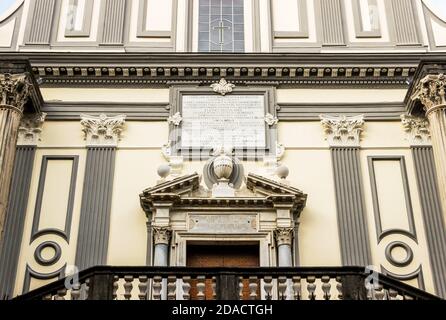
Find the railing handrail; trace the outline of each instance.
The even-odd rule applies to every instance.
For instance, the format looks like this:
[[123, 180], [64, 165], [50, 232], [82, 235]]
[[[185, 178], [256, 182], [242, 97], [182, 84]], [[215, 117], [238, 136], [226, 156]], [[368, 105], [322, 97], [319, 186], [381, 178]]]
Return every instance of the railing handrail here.
[[[259, 278], [270, 277], [274, 277], [313, 276], [317, 278], [324, 276], [328, 276], [332, 278], [354, 275], [363, 277], [364, 279], [371, 274], [366, 272], [364, 267], [355, 266], [335, 267], [203, 267], [199, 268], [195, 267], [184, 267], [132, 266], [95, 266], [78, 273], [78, 280], [81, 284], [87, 279], [95, 275], [130, 276], [148, 276], [149, 278], [155, 276], [174, 276], [178, 277], [187, 276], [193, 277], [198, 276], [203, 276], [210, 277], [227, 274], [235, 275], [239, 277], [250, 277], [255, 276]], [[415, 297], [415, 299], [432, 300], [441, 300], [441, 298], [409, 285], [384, 274], [376, 273], [378, 275], [380, 284], [388, 286], [395, 290], [405, 292], [405, 294]], [[31, 300], [40, 298], [49, 294], [53, 294], [58, 290], [65, 288], [65, 282], [68, 277], [73, 278], [69, 276], [16, 297], [15, 300]]]

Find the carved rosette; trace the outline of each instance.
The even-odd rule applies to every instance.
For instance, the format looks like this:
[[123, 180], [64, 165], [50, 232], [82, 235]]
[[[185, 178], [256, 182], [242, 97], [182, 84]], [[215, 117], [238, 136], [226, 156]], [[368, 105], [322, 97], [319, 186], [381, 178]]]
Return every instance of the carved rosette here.
[[270, 113], [268, 113], [266, 114], [264, 119], [268, 126], [272, 126], [277, 125], [279, 120], [277, 120], [279, 119]]
[[411, 145], [431, 145], [431, 136], [429, 123], [427, 119], [403, 114], [401, 116], [402, 124], [407, 135], [407, 139]]
[[364, 117], [363, 115], [348, 117], [343, 115], [343, 116], [336, 117], [325, 115], [320, 115], [321, 123], [324, 129], [325, 134], [330, 146], [352, 146], [359, 147], [364, 124]]
[[419, 100], [424, 105], [424, 109], [427, 116], [432, 112], [438, 109], [446, 108], [446, 75], [442, 74], [434, 75], [436, 74], [431, 74], [426, 76], [418, 83], [412, 96], [412, 100]]
[[0, 74], [0, 108], [5, 108], [12, 109], [22, 114], [25, 105], [28, 100], [32, 86], [26, 74]]
[[219, 82], [217, 83], [211, 84], [210, 86], [216, 94], [217, 93], [218, 93], [224, 96], [225, 95], [232, 92], [235, 87], [235, 85], [226, 81], [224, 78], [221, 78]]
[[180, 125], [183, 119], [180, 113], [181, 112], [178, 112], [168, 118], [168, 123], [173, 125], [178, 126]]
[[98, 117], [89, 115], [81, 115], [81, 124], [83, 127], [83, 131], [85, 135], [85, 140], [87, 141], [87, 145], [98, 146], [104, 145], [107, 146], [116, 146], [121, 136], [125, 122], [126, 115], [121, 115], [109, 117], [104, 114], [102, 114]]
[[22, 117], [18, 131], [18, 138], [17, 145], [36, 145], [41, 140], [40, 138], [42, 130], [42, 127], [46, 117], [46, 113], [42, 113], [40, 114], [35, 114], [25, 115]]
[[292, 245], [293, 235], [293, 228], [277, 228], [274, 232], [276, 243], [277, 246], [286, 245]]
[[154, 244], [156, 245], [159, 244], [164, 244], [169, 245], [172, 233], [169, 227], [153, 227]]

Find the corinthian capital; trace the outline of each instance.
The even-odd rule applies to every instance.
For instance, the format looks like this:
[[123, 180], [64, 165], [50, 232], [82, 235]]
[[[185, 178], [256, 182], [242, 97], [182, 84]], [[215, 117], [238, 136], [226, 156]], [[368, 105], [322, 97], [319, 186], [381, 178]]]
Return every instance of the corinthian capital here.
[[98, 146], [104, 145], [107, 146], [116, 146], [120, 138], [125, 122], [126, 115], [120, 115], [112, 117], [109, 117], [102, 113], [99, 117], [88, 115], [81, 115], [81, 124], [83, 127], [83, 131], [85, 134], [85, 140], [87, 141], [87, 145]]
[[0, 107], [7, 107], [12, 108], [19, 112], [23, 112], [24, 106], [27, 101], [30, 94], [31, 84], [26, 74], [0, 74]]
[[412, 100], [420, 100], [423, 105], [426, 112], [428, 114], [439, 107], [443, 107], [446, 108], [446, 96], [445, 92], [446, 88], [446, 74], [439, 74], [437, 75], [431, 74], [426, 76], [418, 83], [412, 96]]
[[429, 123], [427, 119], [403, 114], [401, 116], [402, 124], [407, 135], [407, 139], [411, 145], [431, 145], [431, 136], [429, 127]]
[[154, 244], [164, 244], [169, 245], [170, 240], [171, 236], [171, 232], [170, 228], [166, 227], [153, 227]]
[[293, 234], [293, 228], [277, 228], [274, 232], [274, 234], [276, 241], [277, 246], [286, 245], [290, 245], [292, 244]]
[[46, 117], [46, 113], [42, 113], [36, 114], [25, 115], [22, 117], [18, 131], [18, 138], [17, 145], [37, 145], [38, 141], [40, 141], [40, 137], [42, 130], [42, 126], [44, 122]]
[[336, 117], [325, 115], [320, 115], [321, 123], [324, 129], [325, 134], [330, 146], [359, 146], [364, 124], [364, 117], [363, 115], [348, 117], [343, 115], [343, 116]]

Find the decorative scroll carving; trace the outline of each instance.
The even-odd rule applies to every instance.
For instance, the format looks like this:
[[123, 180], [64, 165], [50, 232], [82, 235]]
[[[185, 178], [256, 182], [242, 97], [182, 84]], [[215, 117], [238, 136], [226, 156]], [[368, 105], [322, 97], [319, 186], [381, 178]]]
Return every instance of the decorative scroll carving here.
[[427, 118], [414, 117], [409, 115], [403, 114], [401, 116], [402, 124], [407, 135], [407, 139], [411, 145], [431, 145], [431, 140], [430, 127]]
[[349, 117], [345, 116], [334, 117], [326, 115], [320, 115], [321, 123], [324, 129], [326, 136], [327, 141], [329, 142], [330, 146], [359, 146], [364, 124], [364, 116], [362, 115]]
[[160, 244], [164, 244], [169, 245], [169, 244], [171, 237], [171, 233], [172, 235], [170, 228], [166, 227], [153, 227], [154, 243], [155, 245]]
[[277, 246], [286, 245], [290, 245], [291, 247], [293, 236], [293, 228], [278, 228], [274, 231], [274, 235], [276, 240]]
[[81, 124], [83, 127], [83, 131], [85, 134], [85, 140], [87, 141], [87, 145], [99, 145], [116, 146], [121, 136], [125, 122], [126, 115], [120, 115], [112, 117], [109, 117], [102, 113], [99, 117], [89, 115], [81, 114]]
[[181, 112], [178, 112], [168, 118], [168, 123], [173, 125], [178, 126], [180, 125], [183, 119], [180, 113]]
[[46, 113], [39, 114], [24, 115], [21, 121], [18, 131], [18, 138], [17, 145], [37, 145], [38, 141], [42, 141], [40, 137], [42, 131], [42, 127], [46, 117]]
[[7, 107], [15, 109], [17, 112], [22, 113], [25, 105], [30, 95], [30, 91], [32, 86], [26, 74], [0, 74], [0, 107]]
[[214, 92], [218, 93], [224, 96], [225, 95], [232, 92], [235, 87], [235, 85], [226, 81], [224, 78], [221, 78], [219, 82], [210, 85]]
[[276, 117], [270, 113], [267, 113], [265, 116], [265, 122], [270, 126], [276, 125], [278, 122], [279, 121], [277, 117]]
[[439, 107], [446, 108], [446, 74], [429, 74], [422, 79], [417, 85], [414, 93], [411, 98], [414, 100], [420, 100], [423, 105], [427, 115], [431, 112]]
[[264, 168], [266, 176], [267, 175], [272, 176], [276, 174], [276, 171], [279, 166], [279, 162], [283, 157], [285, 153], [285, 147], [283, 144], [276, 141], [276, 151], [274, 155], [268, 155], [264, 156], [263, 161]]
[[173, 176], [177, 176], [181, 175], [183, 168], [184, 162], [184, 158], [181, 156], [173, 156], [172, 153], [172, 148], [170, 140], [169, 142], [168, 142], [162, 146], [162, 153], [165, 159], [169, 162], [169, 166], [171, 167], [171, 172], [170, 172]]

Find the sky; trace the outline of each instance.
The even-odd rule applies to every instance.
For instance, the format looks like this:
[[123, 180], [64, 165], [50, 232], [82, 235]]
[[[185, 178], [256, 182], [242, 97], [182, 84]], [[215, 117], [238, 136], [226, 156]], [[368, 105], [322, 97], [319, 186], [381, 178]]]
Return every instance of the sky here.
[[[446, 1], [444, 0], [424, 0], [427, 2], [431, 3], [433, 8], [436, 9], [439, 14], [442, 18], [446, 19]], [[16, 0], [0, 0], [0, 15], [10, 7]], [[388, 1], [392, 1], [390, 0], [385, 0]]]

